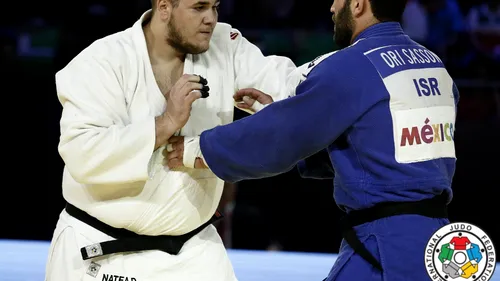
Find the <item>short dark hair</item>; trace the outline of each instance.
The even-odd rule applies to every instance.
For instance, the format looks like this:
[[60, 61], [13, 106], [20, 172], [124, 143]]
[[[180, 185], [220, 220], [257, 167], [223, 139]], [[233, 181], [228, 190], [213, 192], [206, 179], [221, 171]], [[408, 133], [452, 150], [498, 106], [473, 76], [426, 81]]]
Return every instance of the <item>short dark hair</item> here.
[[391, 21], [401, 22], [402, 16], [406, 7], [407, 0], [370, 0], [372, 11], [376, 19], [382, 22], [386, 22]]
[[[180, 0], [169, 0], [174, 8], [178, 7], [180, 2]], [[155, 10], [156, 8], [156, 0], [151, 0], [152, 9]]]

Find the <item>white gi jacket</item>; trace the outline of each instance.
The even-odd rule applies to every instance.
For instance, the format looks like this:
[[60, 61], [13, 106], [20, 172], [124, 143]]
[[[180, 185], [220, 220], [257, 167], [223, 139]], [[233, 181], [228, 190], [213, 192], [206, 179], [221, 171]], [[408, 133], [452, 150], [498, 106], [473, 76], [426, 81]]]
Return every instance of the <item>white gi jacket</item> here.
[[[190, 231], [207, 221], [216, 211], [223, 188], [223, 182], [210, 171], [185, 168], [178, 171], [170, 171], [162, 165], [161, 148], [154, 152], [155, 138], [155, 118], [166, 110], [166, 102], [155, 81], [142, 28], [143, 20], [151, 15], [149, 10], [131, 28], [96, 41], [84, 50], [63, 69], [56, 74], [57, 94], [63, 108], [59, 152], [65, 163], [63, 178], [63, 196], [70, 203], [113, 227], [123, 228], [145, 235], [180, 235]], [[198, 74], [207, 78], [210, 88], [210, 98], [197, 100], [193, 105], [191, 117], [180, 133], [185, 136], [197, 136], [204, 130], [232, 122], [234, 106], [233, 95], [236, 90], [243, 88], [256, 88], [273, 95], [275, 100], [286, 98], [300, 79], [292, 61], [286, 57], [271, 56], [265, 57], [257, 47], [245, 39], [239, 31], [226, 24], [218, 23], [214, 31], [209, 50], [201, 55], [187, 55], [183, 73]]]

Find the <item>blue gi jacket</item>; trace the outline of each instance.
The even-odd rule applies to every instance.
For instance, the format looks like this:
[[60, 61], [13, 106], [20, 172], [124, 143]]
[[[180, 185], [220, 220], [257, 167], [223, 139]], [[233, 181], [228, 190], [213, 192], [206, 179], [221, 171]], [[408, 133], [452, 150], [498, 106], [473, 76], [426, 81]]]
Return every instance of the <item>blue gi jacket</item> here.
[[335, 172], [334, 196], [337, 203], [343, 210], [363, 209], [385, 201], [412, 201], [425, 199], [446, 192], [450, 201], [452, 196], [451, 185], [455, 169], [455, 149], [453, 137], [455, 128], [456, 108], [459, 97], [458, 90], [439, 57], [405, 35], [399, 23], [390, 22], [373, 25], [358, 35], [352, 46], [336, 52], [311, 65], [296, 92], [296, 96], [271, 104], [258, 113], [225, 126], [220, 126], [201, 133], [200, 144], [206, 163], [217, 176], [229, 182], [268, 177], [289, 171], [298, 164], [302, 175], [316, 178], [333, 177], [327, 165], [316, 164], [312, 166], [309, 157], [326, 149]]

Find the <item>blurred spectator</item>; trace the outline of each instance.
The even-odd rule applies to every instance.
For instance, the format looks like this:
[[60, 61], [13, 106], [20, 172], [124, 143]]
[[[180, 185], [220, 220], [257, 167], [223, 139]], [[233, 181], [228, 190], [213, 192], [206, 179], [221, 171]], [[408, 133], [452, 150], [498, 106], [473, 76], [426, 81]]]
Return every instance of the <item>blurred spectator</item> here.
[[475, 47], [483, 54], [493, 59], [500, 60], [500, 0], [490, 0], [485, 3], [471, 8], [467, 16], [468, 29], [470, 33], [472, 42], [473, 42]]
[[459, 40], [465, 31], [465, 25], [463, 16], [456, 0], [419, 0], [427, 12], [428, 18], [427, 39], [424, 44], [427, 47], [433, 51], [445, 61], [448, 61], [449, 53], [451, 47], [456, 48], [460, 41]]
[[472, 7], [469, 11], [467, 18], [468, 27], [469, 31], [476, 33], [480, 33], [493, 34], [497, 35], [500, 34], [500, 0], [489, 0], [482, 4]]
[[468, 31], [472, 45], [477, 54], [471, 66], [471, 68], [475, 70], [475, 75], [484, 79], [500, 79], [500, 75], [497, 70], [500, 66], [500, 0], [489, 0], [484, 3], [473, 7], [470, 9], [467, 17]]
[[428, 34], [428, 17], [427, 12], [420, 2], [417, 0], [410, 0], [407, 5], [402, 19], [402, 26], [407, 35], [415, 41], [423, 44], [426, 42]]

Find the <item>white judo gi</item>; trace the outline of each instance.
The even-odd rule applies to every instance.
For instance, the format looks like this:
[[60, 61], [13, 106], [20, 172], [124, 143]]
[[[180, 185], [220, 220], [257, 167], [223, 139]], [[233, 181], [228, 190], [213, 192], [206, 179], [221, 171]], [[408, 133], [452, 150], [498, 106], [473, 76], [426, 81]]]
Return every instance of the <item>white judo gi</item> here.
[[[71, 204], [109, 225], [146, 235], [180, 235], [191, 231], [210, 219], [215, 212], [223, 190], [223, 182], [210, 171], [185, 168], [173, 172], [163, 166], [162, 148], [155, 151], [155, 118], [166, 110], [166, 101], [155, 81], [141, 24], [152, 14], [148, 10], [131, 28], [96, 41], [84, 50], [56, 75], [57, 93], [63, 108], [59, 152], [65, 163], [63, 178], [63, 197]], [[53, 236], [47, 263], [46, 281], [93, 280], [147, 281], [165, 280], [188, 281], [200, 280], [223, 281], [236, 279], [224, 246], [214, 226], [210, 225], [186, 243], [178, 255], [170, 255], [159, 250], [111, 255], [83, 261], [79, 248], [113, 239], [62, 211]], [[294, 63], [288, 57], [264, 56], [259, 49], [244, 38], [239, 31], [226, 24], [218, 23], [214, 31], [209, 50], [201, 55], [187, 55], [183, 73], [200, 75], [208, 79], [211, 96], [194, 102], [190, 119], [179, 134], [185, 136], [197, 136], [204, 130], [232, 122], [234, 106], [233, 95], [236, 90], [249, 87], [275, 94], [274, 100], [286, 99], [291, 84], [297, 84], [299, 80]]]

